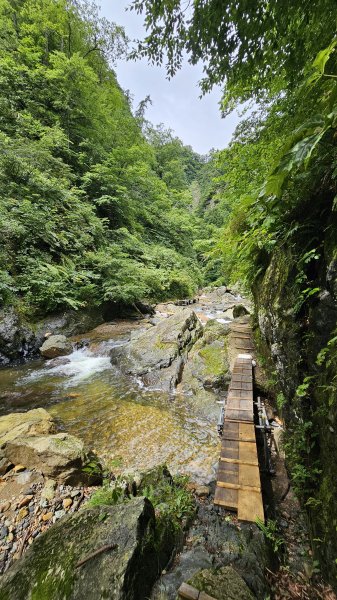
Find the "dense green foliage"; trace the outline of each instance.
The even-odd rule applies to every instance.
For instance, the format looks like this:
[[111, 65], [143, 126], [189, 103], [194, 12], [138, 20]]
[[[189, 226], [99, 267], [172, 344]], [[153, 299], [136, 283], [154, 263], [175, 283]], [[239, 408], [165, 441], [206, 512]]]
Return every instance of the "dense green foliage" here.
[[145, 40], [140, 42], [134, 53], [148, 56], [152, 62], [159, 64], [165, 63], [169, 75], [173, 75], [181, 65], [186, 52], [191, 64], [203, 61], [205, 76], [201, 89], [208, 90], [214, 84], [226, 84], [224, 108], [232, 108], [238, 102], [256, 97], [260, 99], [279, 92], [286, 87], [296, 87], [300, 76], [319, 50], [330, 42], [336, 28], [335, 5], [332, 0], [317, 0], [304, 5], [302, 0], [259, 0], [255, 2], [244, 0], [229, 0], [225, 3], [220, 0], [196, 0], [192, 3], [186, 3], [182, 0], [132, 0], [132, 8], [138, 12], [143, 12], [148, 31]]
[[202, 166], [203, 160], [168, 131], [148, 127], [143, 135], [140, 115], [133, 116], [127, 99], [118, 84], [113, 70], [109, 65], [125, 54], [127, 41], [122, 29], [100, 17], [94, 5], [61, 0], [0, 0], [0, 20], [2, 47], [0, 59], [0, 297], [3, 304], [19, 302], [26, 313], [44, 313], [68, 307], [77, 308], [110, 302], [131, 304], [139, 300], [189, 296], [202, 281], [202, 264], [197, 264], [197, 253], [191, 241], [211, 237], [194, 210], [190, 185]]

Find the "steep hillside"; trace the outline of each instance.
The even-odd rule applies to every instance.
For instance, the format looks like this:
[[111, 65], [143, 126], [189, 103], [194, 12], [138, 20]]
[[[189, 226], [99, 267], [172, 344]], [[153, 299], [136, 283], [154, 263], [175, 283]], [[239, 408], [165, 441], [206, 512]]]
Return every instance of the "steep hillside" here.
[[0, 146], [0, 295], [3, 306], [15, 305], [20, 312], [31, 318], [66, 309], [92, 308], [107, 303], [132, 304], [137, 301], [189, 296], [203, 280], [193, 245], [193, 238], [207, 238], [209, 233], [192, 211], [189, 187], [202, 159], [169, 132], [158, 130], [146, 139], [142, 132], [142, 119], [132, 115], [128, 99], [119, 86], [111, 65], [116, 58], [123, 56], [127, 43], [122, 29], [100, 18], [94, 5], [58, 0], [23, 0], [16, 2], [0, 0], [0, 13], [2, 51], [0, 61]]

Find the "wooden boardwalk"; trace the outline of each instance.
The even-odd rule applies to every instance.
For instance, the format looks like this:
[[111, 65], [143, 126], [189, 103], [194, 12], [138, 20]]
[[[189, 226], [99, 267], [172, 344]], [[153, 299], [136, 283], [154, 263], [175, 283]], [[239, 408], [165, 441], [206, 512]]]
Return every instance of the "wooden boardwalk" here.
[[226, 404], [220, 454], [214, 503], [215, 504], [237, 512], [239, 520], [254, 522], [257, 517], [264, 520], [264, 516], [255, 432], [253, 402], [253, 387], [252, 356], [246, 352], [253, 350], [250, 327], [245, 324], [233, 324], [232, 332], [235, 349], [239, 352], [235, 360]]

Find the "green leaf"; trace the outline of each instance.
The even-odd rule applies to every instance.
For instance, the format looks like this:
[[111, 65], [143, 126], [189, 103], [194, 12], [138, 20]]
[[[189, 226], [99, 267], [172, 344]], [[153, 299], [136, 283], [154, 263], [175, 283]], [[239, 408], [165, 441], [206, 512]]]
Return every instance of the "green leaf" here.
[[312, 65], [315, 70], [322, 75], [323, 74], [324, 74], [326, 64], [329, 59], [331, 55], [334, 51], [337, 43], [337, 39], [334, 39], [328, 47], [320, 51], [317, 55]]

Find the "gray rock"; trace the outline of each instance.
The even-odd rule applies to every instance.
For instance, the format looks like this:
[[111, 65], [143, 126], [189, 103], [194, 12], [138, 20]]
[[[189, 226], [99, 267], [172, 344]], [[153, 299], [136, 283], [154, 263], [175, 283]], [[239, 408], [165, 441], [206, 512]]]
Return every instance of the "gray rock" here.
[[8, 531], [8, 527], [5, 526], [0, 529], [0, 537], [1, 539], [5, 538], [8, 534], [9, 530]]
[[219, 409], [214, 402], [214, 392], [226, 389], [230, 380], [228, 351], [227, 350], [227, 336], [229, 332], [228, 326], [219, 323], [215, 320], [209, 320], [206, 324], [204, 330], [203, 335], [195, 344], [190, 352], [182, 374], [181, 382], [178, 387], [178, 390], [186, 394], [192, 395], [196, 405], [208, 407], [213, 405], [216, 415]]
[[102, 470], [96, 456], [92, 453], [86, 450], [83, 442], [74, 436], [66, 433], [59, 433], [59, 434], [44, 436], [20, 436], [6, 443], [4, 447], [4, 452], [9, 459], [16, 464], [23, 464], [29, 468], [34, 468], [42, 472], [44, 476], [65, 483], [76, 485], [83, 483], [94, 485], [96, 483], [100, 483], [102, 479]]
[[41, 355], [46, 358], [54, 358], [70, 354], [72, 351], [72, 345], [67, 339], [64, 335], [51, 335], [43, 344], [40, 349]]
[[0, 311], [0, 365], [4, 365], [8, 364], [12, 361], [24, 358], [27, 351], [32, 342], [34, 336], [31, 330], [21, 323], [20, 319], [14, 308], [12, 307]]
[[[113, 600], [144, 600], [149, 597], [153, 583], [167, 562], [173, 548], [171, 540], [157, 532], [153, 507], [147, 499], [141, 497], [132, 499], [124, 504], [86, 509], [68, 516], [57, 522], [48, 530], [38, 537], [21, 559], [16, 562], [0, 580], [0, 598], [8, 600], [25, 600], [32, 597], [56, 600], [63, 598], [74, 600], [102, 600], [106, 598]], [[89, 557], [98, 550], [116, 544], [117, 548], [109, 548], [90, 558], [81, 566], [75, 567], [79, 562]], [[160, 546], [160, 540], [165, 539], [165, 546]]]
[[130, 343], [118, 348], [112, 349], [111, 354], [112, 363], [118, 365], [124, 373], [141, 378], [146, 386], [168, 390], [174, 389], [181, 378], [187, 353], [203, 332], [202, 326], [193, 310], [189, 308], [182, 308], [172, 315], [155, 326], [131, 338]]
[[231, 566], [227, 566], [217, 569], [205, 569], [200, 571], [189, 580], [188, 583], [197, 589], [206, 593], [218, 600], [254, 600], [254, 597], [245, 582]]
[[66, 511], [62, 509], [60, 510], [55, 511], [55, 515], [56, 519], [59, 519], [66, 515]]

